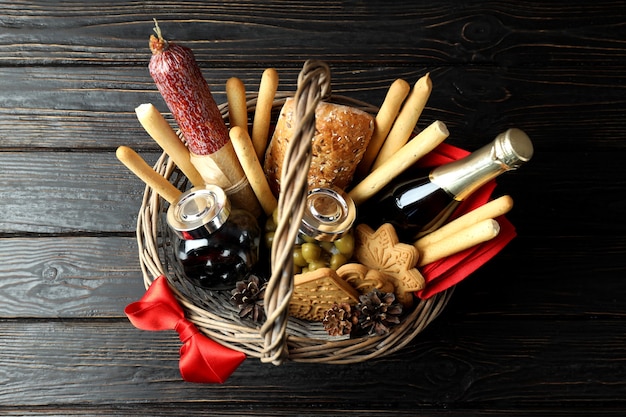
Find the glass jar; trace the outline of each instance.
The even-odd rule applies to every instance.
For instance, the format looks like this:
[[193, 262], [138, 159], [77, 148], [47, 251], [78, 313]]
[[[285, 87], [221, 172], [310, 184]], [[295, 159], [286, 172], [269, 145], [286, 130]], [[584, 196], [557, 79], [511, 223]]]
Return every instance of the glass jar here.
[[235, 287], [236, 282], [246, 277], [258, 261], [261, 232], [256, 219], [252, 214], [245, 210], [232, 208], [228, 199], [222, 188], [214, 185], [207, 185], [203, 187], [195, 187], [183, 193], [177, 201], [171, 204], [167, 212], [167, 222], [173, 232], [172, 244], [177, 270], [197, 286], [214, 290], [231, 289]]
[[337, 188], [320, 188], [312, 188], [308, 193], [299, 233], [294, 248], [294, 273], [302, 273], [325, 267], [329, 267], [336, 270], [342, 265], [348, 262], [352, 256], [354, 248], [354, 238], [352, 232], [352, 227], [356, 217], [356, 208], [354, 202], [344, 191]]

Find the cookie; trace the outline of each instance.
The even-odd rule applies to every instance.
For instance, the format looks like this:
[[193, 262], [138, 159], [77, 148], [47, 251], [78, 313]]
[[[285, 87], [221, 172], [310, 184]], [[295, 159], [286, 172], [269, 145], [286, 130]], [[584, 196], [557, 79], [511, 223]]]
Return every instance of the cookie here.
[[382, 292], [394, 292], [395, 288], [390, 278], [380, 271], [375, 269], [372, 269], [364, 265], [356, 263], [351, 263], [343, 265], [337, 269], [337, 273], [341, 279], [347, 282], [361, 294], [365, 294], [374, 289], [377, 289]]
[[353, 305], [358, 302], [359, 292], [344, 280], [340, 278], [336, 271], [329, 268], [321, 268], [314, 271], [296, 275], [294, 277], [294, 290], [289, 307], [289, 314], [294, 317], [311, 321], [322, 321], [325, 313], [328, 310], [336, 303], [340, 304], [345, 303]]
[[408, 306], [412, 304], [413, 292], [423, 289], [426, 281], [416, 267], [419, 255], [417, 249], [412, 245], [401, 243], [392, 224], [384, 224], [375, 231], [370, 227], [364, 224], [356, 226], [355, 235], [356, 239], [354, 257], [361, 263], [369, 268], [377, 270], [390, 277], [396, 289], [395, 293], [398, 299], [403, 305]]

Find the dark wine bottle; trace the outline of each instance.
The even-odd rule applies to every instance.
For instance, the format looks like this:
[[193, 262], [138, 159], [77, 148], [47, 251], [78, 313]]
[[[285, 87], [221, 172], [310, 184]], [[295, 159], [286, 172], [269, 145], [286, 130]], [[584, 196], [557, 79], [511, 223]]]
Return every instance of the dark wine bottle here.
[[529, 160], [533, 154], [533, 146], [528, 136], [520, 129], [512, 128], [497, 136], [494, 141], [462, 159], [440, 166], [428, 172], [417, 173], [412, 170], [401, 175], [359, 207], [359, 221], [376, 228], [385, 223], [391, 223], [395, 228], [401, 241], [410, 242], [439, 228], [450, 216], [462, 201], [483, 185], [504, 172], [516, 169]]

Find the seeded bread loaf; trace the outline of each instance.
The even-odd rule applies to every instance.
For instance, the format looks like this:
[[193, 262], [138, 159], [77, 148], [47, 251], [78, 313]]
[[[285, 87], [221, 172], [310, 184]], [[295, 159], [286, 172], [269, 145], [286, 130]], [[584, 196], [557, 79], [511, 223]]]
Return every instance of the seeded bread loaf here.
[[[374, 117], [367, 112], [348, 106], [324, 102], [320, 102], [316, 109], [316, 131], [312, 143], [312, 159], [309, 174], [309, 187], [324, 187], [335, 186], [344, 190], [350, 183], [354, 174], [356, 167], [361, 160], [372, 135], [374, 127]], [[273, 193], [277, 196], [280, 189], [280, 180], [282, 164], [287, 147], [295, 128], [295, 117], [294, 100], [290, 97], [285, 103], [280, 113], [273, 136], [268, 146], [265, 157], [264, 170]]]

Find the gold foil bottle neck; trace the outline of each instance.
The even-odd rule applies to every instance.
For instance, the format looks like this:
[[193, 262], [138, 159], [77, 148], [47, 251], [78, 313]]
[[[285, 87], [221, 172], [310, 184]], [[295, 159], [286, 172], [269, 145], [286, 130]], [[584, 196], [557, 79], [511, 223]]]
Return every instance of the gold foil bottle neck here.
[[533, 145], [529, 137], [521, 129], [511, 128], [499, 135], [490, 143], [463, 158], [436, 168], [430, 174], [431, 181], [446, 191], [450, 196], [459, 201], [463, 200], [481, 186], [504, 172], [516, 169], [531, 159], [534, 151]]

